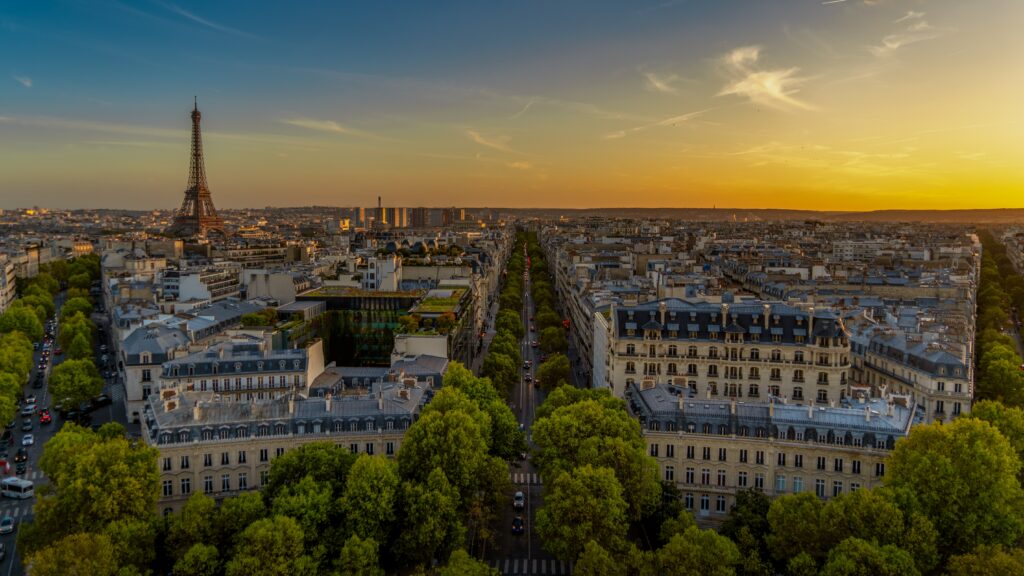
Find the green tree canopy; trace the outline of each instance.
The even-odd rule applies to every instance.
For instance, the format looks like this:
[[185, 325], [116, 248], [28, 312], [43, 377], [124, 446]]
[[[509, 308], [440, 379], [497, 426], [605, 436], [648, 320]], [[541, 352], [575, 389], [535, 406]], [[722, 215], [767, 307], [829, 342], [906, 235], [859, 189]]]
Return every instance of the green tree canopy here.
[[586, 465], [558, 475], [551, 483], [546, 493], [544, 505], [537, 511], [535, 528], [546, 549], [558, 558], [571, 560], [579, 557], [588, 542], [593, 541], [606, 550], [620, 551], [625, 549], [625, 538], [628, 525], [626, 514], [628, 506], [614, 471], [609, 468], [596, 468]]
[[541, 351], [547, 354], [566, 354], [568, 347], [568, 342], [565, 335], [565, 330], [560, 327], [547, 327], [540, 333], [538, 343]]
[[262, 495], [270, 503], [284, 487], [296, 484], [309, 475], [317, 483], [326, 484], [331, 487], [331, 494], [337, 498], [343, 493], [348, 472], [357, 457], [348, 450], [337, 446], [330, 442], [312, 442], [291, 450], [273, 460], [266, 485], [262, 488]]
[[916, 576], [920, 574], [910, 554], [893, 545], [881, 546], [859, 538], [852, 537], [844, 540], [829, 552], [828, 559], [820, 573], [820, 576]]
[[338, 566], [338, 576], [384, 576], [384, 572], [379, 566], [379, 560], [378, 543], [372, 538], [361, 539], [357, 534], [353, 534], [344, 544], [341, 551]]
[[546, 361], [541, 364], [537, 371], [537, 376], [543, 389], [551, 391], [558, 386], [560, 382], [568, 382], [570, 377], [570, 365], [568, 357], [560, 353], [556, 353], [548, 357]]
[[950, 576], [999, 576], [1024, 574], [1024, 549], [1018, 548], [1005, 548], [998, 545], [991, 546], [981, 545], [969, 553], [952, 557], [949, 561], [946, 574]]
[[425, 483], [403, 482], [400, 508], [402, 512], [401, 530], [396, 545], [397, 554], [409, 565], [426, 565], [435, 559], [439, 560], [447, 557], [465, 542], [466, 530], [459, 517], [459, 493], [448, 481], [440, 468], [436, 468], [429, 475]]
[[684, 534], [675, 536], [663, 547], [657, 553], [658, 562], [660, 569], [659, 573], [668, 576], [731, 576], [736, 573], [735, 568], [741, 561], [741, 556], [735, 544], [727, 538], [718, 534], [712, 530], [701, 530], [694, 526], [686, 530]]
[[243, 530], [239, 536], [232, 559], [226, 565], [226, 576], [313, 576], [318, 572], [315, 562], [303, 553], [304, 534], [298, 522], [292, 518], [285, 516], [274, 516], [255, 521]]
[[918, 425], [907, 438], [899, 441], [887, 464], [886, 486], [911, 493], [916, 503], [938, 532], [943, 552], [948, 555], [967, 553], [982, 544], [1014, 544], [1024, 532], [1023, 495], [1017, 477], [1021, 463], [1009, 441], [993, 426], [983, 420], [963, 418], [948, 424]]
[[482, 562], [477, 560], [469, 555], [465, 550], [457, 549], [450, 556], [447, 564], [436, 571], [436, 576], [499, 576], [500, 573], [495, 569]]
[[179, 576], [219, 576], [221, 567], [221, 559], [217, 546], [200, 543], [196, 543], [188, 549], [186, 553], [174, 563], [174, 575]]
[[87, 318], [92, 314], [93, 306], [89, 300], [85, 298], [77, 297], [75, 298], [71, 298], [65, 302], [61, 308], [60, 319], [62, 321], [73, 316], [78, 313], [80, 313]]
[[50, 392], [55, 400], [73, 408], [84, 402], [88, 401], [102, 392], [103, 380], [91, 359], [82, 359], [80, 360], [67, 360], [57, 365], [52, 371], [49, 381]]
[[22, 306], [13, 306], [4, 311], [0, 316], [0, 333], [9, 333], [15, 331], [20, 332], [33, 341], [37, 341], [41, 339], [43, 334], [43, 327], [41, 322], [33, 308]]
[[377, 542], [390, 542], [396, 516], [401, 485], [394, 462], [382, 457], [363, 454], [358, 458], [349, 471], [342, 503], [346, 516], [346, 524], [353, 534]]
[[589, 540], [577, 560], [573, 573], [577, 576], [625, 576], [626, 572], [624, 568], [615, 557], [593, 540]]
[[102, 534], [82, 532], [67, 535], [50, 545], [29, 554], [26, 559], [26, 565], [33, 576], [114, 576], [119, 571], [113, 546], [109, 538]]

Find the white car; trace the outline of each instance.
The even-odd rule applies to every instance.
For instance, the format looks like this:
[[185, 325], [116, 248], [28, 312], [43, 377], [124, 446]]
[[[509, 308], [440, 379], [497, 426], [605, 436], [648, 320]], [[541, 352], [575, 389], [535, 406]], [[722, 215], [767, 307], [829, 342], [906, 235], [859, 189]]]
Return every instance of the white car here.
[[30, 404], [23, 407], [21, 413], [24, 416], [30, 416], [34, 414], [36, 410], [35, 404]]
[[25, 434], [23, 437], [22, 442], [22, 446], [30, 446], [34, 445], [34, 438], [32, 434]]

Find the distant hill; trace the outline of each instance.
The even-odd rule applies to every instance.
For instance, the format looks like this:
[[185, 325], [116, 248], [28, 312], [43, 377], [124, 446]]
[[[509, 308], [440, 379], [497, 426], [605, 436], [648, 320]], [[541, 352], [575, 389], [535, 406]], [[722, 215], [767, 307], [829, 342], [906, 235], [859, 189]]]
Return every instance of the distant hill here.
[[526, 216], [552, 218], [561, 216], [574, 217], [585, 217], [589, 216], [606, 217], [649, 218], [719, 221], [730, 221], [811, 220], [841, 222], [903, 222], [1024, 224], [1024, 209], [933, 210], [824, 211], [772, 209], [686, 208], [600, 208], [578, 209], [539, 209], [496, 209], [502, 212]]

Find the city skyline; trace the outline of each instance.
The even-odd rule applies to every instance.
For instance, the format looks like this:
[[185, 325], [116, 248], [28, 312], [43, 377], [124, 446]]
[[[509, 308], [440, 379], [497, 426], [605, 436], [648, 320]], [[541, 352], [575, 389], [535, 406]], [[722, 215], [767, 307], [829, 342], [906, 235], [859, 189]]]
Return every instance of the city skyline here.
[[1024, 206], [1023, 142], [1017, 104], [1024, 95], [1024, 82], [1008, 73], [1024, 64], [1024, 42], [1015, 29], [1024, 8], [1011, 2], [833, 2], [721, 3], [711, 6], [695, 2], [517, 4], [504, 6], [396, 4], [287, 11], [269, 4], [123, 3], [24, 5], [0, 10], [0, 44], [7, 70], [0, 82], [0, 185], [3, 208], [37, 205], [58, 208], [174, 208], [187, 183], [189, 112], [195, 94], [203, 114], [210, 189], [219, 208], [312, 204], [373, 206], [378, 195], [399, 206], [594, 207], [639, 206], [765, 208], [834, 210], [999, 208]]

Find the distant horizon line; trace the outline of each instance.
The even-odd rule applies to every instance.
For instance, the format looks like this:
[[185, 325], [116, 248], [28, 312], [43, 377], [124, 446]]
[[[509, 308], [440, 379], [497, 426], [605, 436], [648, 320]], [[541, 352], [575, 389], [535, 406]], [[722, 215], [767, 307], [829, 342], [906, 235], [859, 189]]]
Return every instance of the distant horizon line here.
[[[475, 211], [486, 210], [509, 211], [563, 211], [574, 212], [597, 211], [633, 211], [656, 210], [686, 211], [741, 212], [800, 212], [830, 214], [867, 214], [893, 212], [942, 212], [946, 213], [961, 212], [981, 212], [1024, 211], [1024, 207], [972, 208], [886, 208], [863, 210], [835, 210], [808, 208], [714, 207], [680, 207], [658, 206], [620, 207], [609, 206], [587, 207], [521, 207], [438, 205], [433, 206], [413, 205], [386, 205], [382, 208], [431, 209], [458, 209]], [[68, 208], [45, 206], [0, 208], [5, 211], [46, 210], [64, 211], [173, 212], [179, 208], [135, 208], [89, 207]], [[363, 208], [369, 210], [377, 210], [378, 206], [309, 204], [308, 205], [247, 207], [218, 207], [217, 211], [316, 209], [314, 208], [344, 209]]]

